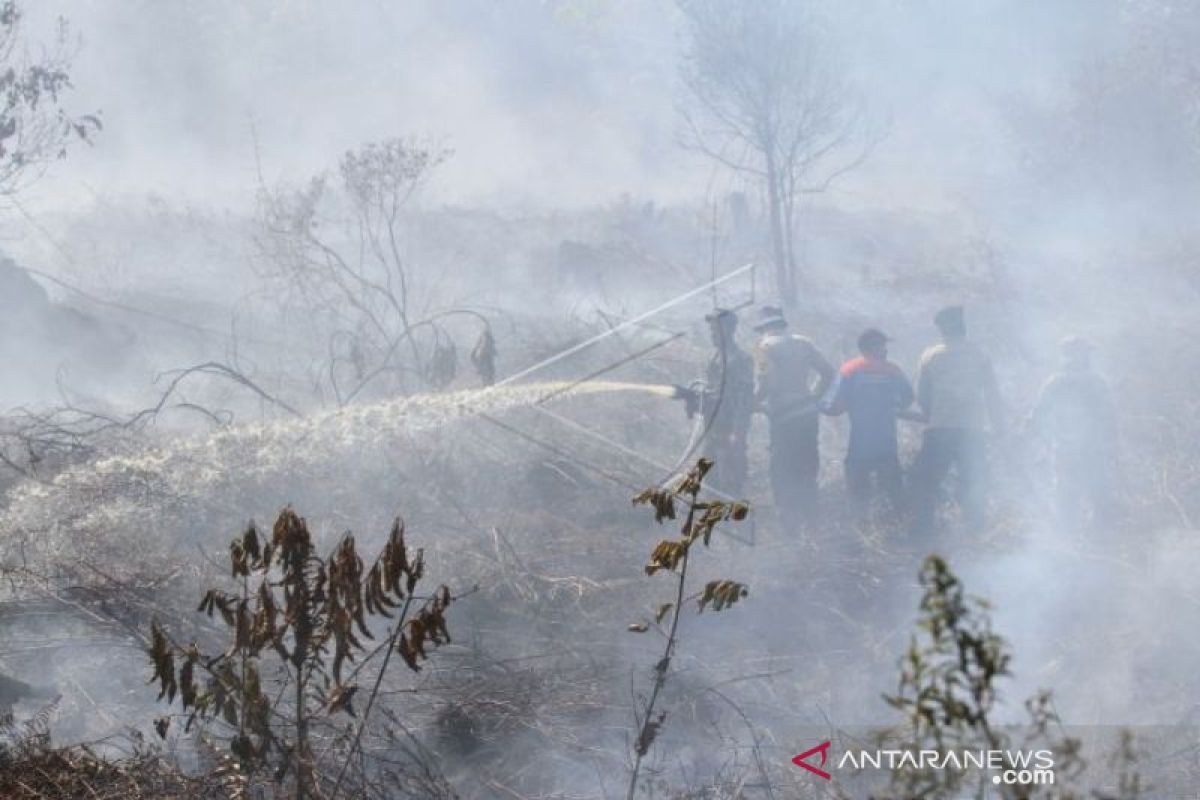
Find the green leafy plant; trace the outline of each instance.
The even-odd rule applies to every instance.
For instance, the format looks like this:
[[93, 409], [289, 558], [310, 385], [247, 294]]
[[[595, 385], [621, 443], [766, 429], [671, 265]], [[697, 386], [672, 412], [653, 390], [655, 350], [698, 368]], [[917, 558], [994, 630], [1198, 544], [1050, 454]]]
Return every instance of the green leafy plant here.
[[704, 479], [713, 466], [712, 460], [701, 458], [689, 472], [666, 486], [647, 489], [633, 499], [633, 504], [652, 506], [656, 523], [677, 519], [677, 509], [683, 508], [683, 521], [678, 538], [664, 539], [657, 543], [645, 568], [646, 574], [652, 576], [660, 572], [672, 572], [676, 582], [674, 600], [659, 605], [652, 622], [633, 623], [628, 628], [634, 633], [646, 633], [654, 626], [664, 635], [663, 654], [654, 666], [654, 679], [649, 696], [643, 700], [641, 710], [635, 710], [637, 733], [633, 746], [634, 758], [627, 794], [629, 800], [636, 796], [642, 764], [666, 720], [666, 711], [657, 711], [658, 702], [669, 675], [671, 663], [678, 645], [678, 627], [684, 604], [690, 600], [696, 600], [698, 613], [708, 609], [719, 611], [729, 608], [749, 593], [745, 585], [729, 579], [719, 579], [708, 582], [701, 592], [689, 596], [687, 592], [688, 567], [694, 546], [698, 543], [708, 548], [715, 528], [723, 522], [744, 520], [750, 510], [746, 503], [700, 499]]
[[[992, 629], [990, 604], [982, 598], [968, 595], [961, 581], [942, 557], [932, 554], [923, 561], [918, 577], [923, 592], [919, 607], [918, 632], [911, 637], [909, 648], [901, 659], [897, 692], [883, 695], [886, 702], [906, 715], [901, 731], [884, 733], [881, 738], [910, 751], [1003, 750], [1010, 746], [1010, 738], [992, 720], [999, 695], [998, 681], [1009, 676], [1012, 655], [1009, 643]], [[1055, 736], [1050, 728], [1059, 724], [1050, 691], [1044, 689], [1024, 703], [1031, 719], [1019, 745], [1030, 750], [1041, 746], [1054, 752], [1055, 797], [1070, 798], [1075, 796], [1065, 784], [1078, 777], [1084, 768], [1078, 739]], [[966, 784], [969, 772], [952, 769], [935, 770], [902, 767], [891, 772], [891, 797], [909, 799], [970, 797]], [[980, 782], [973, 796], [989, 797], [999, 790], [1002, 796], [1021, 799], [1035, 797], [1041, 786], [1001, 786]]]
[[[425, 573], [422, 552], [408, 550], [403, 525], [397, 520], [377, 559], [368, 568], [358, 552], [354, 537], [347, 534], [326, 558], [319, 557], [306, 522], [289, 508], [280, 513], [269, 538], [262, 536], [253, 524], [229, 545], [231, 576], [241, 584], [237, 592], [209, 589], [197, 609], [223, 625], [230, 633], [226, 647], [215, 654], [204, 653], [197, 643], [176, 643], [159, 623], [152, 624], [149, 652], [161, 701], [182, 703], [186, 730], [203, 719], [223, 727], [230, 751], [243, 773], [269, 772], [277, 783], [289, 785], [293, 798], [336, 797], [348, 781], [347, 770], [359, 754], [364, 728], [394, 654], [416, 672], [431, 648], [450, 641], [444, 614], [453, 597], [444, 585], [424, 599], [414, 595]], [[323, 763], [314, 748], [314, 729], [320, 721], [342, 713], [358, 719], [339, 737], [344, 747], [336, 762]], [[356, 709], [364, 668], [380, 655], [366, 700]], [[366, 642], [375, 638], [370, 622], [389, 621], [391, 626], [381, 644], [368, 651]], [[165, 737], [171, 720], [166, 716], [155, 723], [160, 735]]]
[[[992, 630], [986, 600], [966, 596], [962, 583], [940, 556], [931, 555], [923, 562], [917, 579], [924, 590], [920, 603], [919, 633], [912, 636], [907, 653], [901, 658], [898, 692], [884, 696], [885, 701], [906, 714], [912, 748], [942, 752], [983, 742], [988, 748], [1000, 748], [999, 734], [994, 731], [988, 717], [996, 701], [996, 679], [1008, 675], [1011, 656], [1007, 642]], [[958, 790], [959, 771], [899, 770], [893, 773], [893, 783], [903, 796], [916, 798], [935, 797]]]

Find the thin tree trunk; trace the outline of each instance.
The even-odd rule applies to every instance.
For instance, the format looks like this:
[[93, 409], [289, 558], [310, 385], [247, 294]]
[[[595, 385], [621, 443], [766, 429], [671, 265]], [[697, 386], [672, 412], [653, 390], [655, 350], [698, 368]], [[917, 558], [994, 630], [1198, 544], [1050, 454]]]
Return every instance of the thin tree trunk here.
[[297, 736], [295, 757], [297, 760], [296, 781], [296, 800], [306, 800], [311, 776], [311, 766], [308, 762], [308, 723], [303, 679], [298, 672], [296, 684], [296, 714]]
[[780, 204], [782, 208], [782, 228], [784, 228], [784, 256], [787, 267], [787, 292], [782, 299], [787, 307], [794, 309], [799, 298], [799, 268], [796, 263], [796, 177], [793, 173], [794, 164], [789, 163], [779, 188]]
[[793, 303], [793, 283], [788, 255], [785, 228], [785, 211], [780, 189], [778, 170], [773, 154], [768, 150], [766, 159], [767, 169], [767, 187], [772, 256], [775, 268], [776, 289], [781, 301], [787, 306]]
[[781, 216], [782, 238], [784, 246], [785, 270], [787, 281], [786, 292], [782, 293], [782, 300], [790, 309], [794, 309], [798, 300], [799, 278], [795, 252], [795, 195], [794, 186], [789, 184], [785, 189], [781, 186], [780, 191], [782, 212]]

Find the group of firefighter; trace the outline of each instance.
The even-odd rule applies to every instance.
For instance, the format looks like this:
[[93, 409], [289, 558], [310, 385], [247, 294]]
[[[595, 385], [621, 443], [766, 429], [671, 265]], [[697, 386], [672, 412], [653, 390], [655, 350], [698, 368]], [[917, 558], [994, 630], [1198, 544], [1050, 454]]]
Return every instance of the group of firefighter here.
[[[881, 501], [897, 519], [907, 519], [915, 533], [935, 530], [951, 472], [956, 476], [954, 495], [966, 525], [978, 529], [984, 525], [990, 482], [988, 441], [1003, 441], [1009, 432], [991, 359], [968, 335], [962, 306], [940, 309], [933, 321], [942, 339], [922, 353], [913, 382], [888, 356], [888, 336], [874, 327], [862, 332], [857, 341], [859, 354], [835, 369], [810, 338], [792, 331], [780, 307], [764, 306], [753, 326], [757, 336], [753, 357], [737, 344], [737, 313], [720, 308], [707, 316], [715, 349], [703, 381], [680, 393], [699, 414], [702, 453], [714, 462], [711, 484], [728, 495], [741, 494], [748, 472], [748, 436], [754, 412], [764, 413], [769, 426], [770, 480], [775, 505], [782, 518], [802, 524], [817, 517], [821, 416], [849, 416], [849, 435], [845, 458], [845, 483], [852, 508], [865, 511]], [[1055, 496], [1059, 520], [1064, 526], [1078, 527], [1089, 517], [1103, 524], [1113, 513], [1116, 421], [1108, 383], [1092, 369], [1090, 343], [1075, 336], [1062, 341], [1062, 365], [1042, 386], [1036, 403], [1017, 430], [1042, 439], [1053, 452]], [[919, 450], [906, 470], [901, 464], [896, 421], [905, 420], [924, 426]]]

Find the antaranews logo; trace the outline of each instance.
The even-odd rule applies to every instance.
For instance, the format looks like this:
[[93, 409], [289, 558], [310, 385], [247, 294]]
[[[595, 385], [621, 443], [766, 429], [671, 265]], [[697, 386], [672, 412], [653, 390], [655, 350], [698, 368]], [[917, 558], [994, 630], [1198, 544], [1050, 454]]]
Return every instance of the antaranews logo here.
[[824, 767], [827, 760], [827, 752], [831, 745], [831, 741], [826, 741], [821, 744], [809, 750], [794, 757], [791, 761], [796, 765], [810, 771], [826, 780], [831, 780], [831, 774], [808, 763], [806, 759], [818, 753], [820, 754], [820, 767]]
[[[837, 761], [837, 768], [892, 770], [908, 769], [923, 770], [986, 770], [994, 773], [991, 780], [994, 784], [1015, 785], [1054, 785], [1054, 754], [1048, 750], [953, 750], [943, 751], [929, 750], [885, 749], [881, 750], [848, 750]], [[792, 763], [826, 780], [831, 780], [831, 773], [823, 769], [829, 759], [830, 741], [826, 741], [792, 758]], [[820, 766], [814, 766], [808, 759], [820, 755]]]

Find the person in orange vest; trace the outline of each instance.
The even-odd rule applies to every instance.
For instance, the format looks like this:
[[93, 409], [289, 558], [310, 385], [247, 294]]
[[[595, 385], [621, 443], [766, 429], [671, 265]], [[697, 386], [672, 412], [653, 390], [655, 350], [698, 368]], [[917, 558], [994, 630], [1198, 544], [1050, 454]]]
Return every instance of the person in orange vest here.
[[902, 369], [888, 359], [888, 337], [877, 328], [869, 328], [858, 337], [859, 357], [849, 360], [840, 368], [823, 411], [832, 416], [849, 414], [850, 430], [845, 466], [846, 486], [855, 508], [866, 512], [878, 489], [888, 498], [896, 512], [902, 504], [902, 473], [898, 453], [896, 416], [910, 407], [915, 397], [912, 386]]

